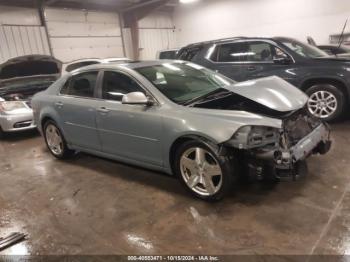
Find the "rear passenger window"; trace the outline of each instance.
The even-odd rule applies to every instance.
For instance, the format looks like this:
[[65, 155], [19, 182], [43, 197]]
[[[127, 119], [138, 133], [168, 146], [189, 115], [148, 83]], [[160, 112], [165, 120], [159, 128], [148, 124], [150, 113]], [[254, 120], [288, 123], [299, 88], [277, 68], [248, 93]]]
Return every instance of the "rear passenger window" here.
[[220, 45], [217, 48], [215, 52], [214, 51], [211, 58], [213, 61], [222, 62], [237, 62], [244, 61], [244, 57], [247, 55], [248, 47], [245, 43], [241, 42], [236, 42], [238, 43], [232, 43]]
[[178, 59], [188, 61], [192, 61], [199, 53], [202, 49], [202, 47], [195, 47], [187, 49], [186, 49], [181, 52], [178, 58]]
[[72, 77], [65, 84], [61, 90], [61, 94], [63, 94], [82, 97], [94, 97], [94, 92], [95, 86], [97, 79], [98, 72], [94, 71], [92, 72], [87, 72], [76, 75]]

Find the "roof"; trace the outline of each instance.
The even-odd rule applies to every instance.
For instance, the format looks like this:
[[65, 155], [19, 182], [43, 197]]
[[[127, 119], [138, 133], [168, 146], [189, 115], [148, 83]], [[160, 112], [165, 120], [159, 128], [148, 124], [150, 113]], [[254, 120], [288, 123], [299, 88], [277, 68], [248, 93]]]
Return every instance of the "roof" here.
[[240, 37], [236, 37], [224, 38], [212, 40], [200, 42], [190, 44], [184, 47], [189, 48], [198, 46], [211, 44], [218, 43], [222, 43], [231, 42], [237, 40], [244, 40], [242, 39], [249, 40], [257, 39], [266, 40], [275, 40], [279, 41], [288, 40], [294, 40], [293, 38], [283, 37], [250, 37], [238, 36]]
[[167, 63], [172, 63], [175, 61], [173, 60], [150, 60], [148, 61], [138, 61], [122, 63], [111, 63], [97, 64], [91, 65], [74, 70], [75, 72], [94, 69], [110, 69], [123, 68], [136, 69], [144, 67], [160, 65], [169, 62]]

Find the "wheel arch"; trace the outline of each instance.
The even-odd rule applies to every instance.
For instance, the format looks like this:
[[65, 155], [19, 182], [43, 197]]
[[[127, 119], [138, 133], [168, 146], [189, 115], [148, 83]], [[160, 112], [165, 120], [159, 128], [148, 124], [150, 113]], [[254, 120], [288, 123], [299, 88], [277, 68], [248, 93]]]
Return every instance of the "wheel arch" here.
[[214, 139], [198, 134], [186, 134], [188, 135], [183, 135], [174, 140], [170, 147], [168, 159], [172, 173], [174, 174], [174, 160], [176, 152], [180, 145], [189, 141], [196, 140], [201, 142], [212, 148], [213, 146], [218, 144]]
[[311, 78], [304, 81], [301, 86], [301, 90], [305, 92], [307, 89], [315, 85], [320, 84], [328, 84], [333, 85], [339, 89], [345, 96], [347, 100], [349, 100], [350, 92], [345, 82], [339, 79], [333, 78], [323, 77], [321, 78]]

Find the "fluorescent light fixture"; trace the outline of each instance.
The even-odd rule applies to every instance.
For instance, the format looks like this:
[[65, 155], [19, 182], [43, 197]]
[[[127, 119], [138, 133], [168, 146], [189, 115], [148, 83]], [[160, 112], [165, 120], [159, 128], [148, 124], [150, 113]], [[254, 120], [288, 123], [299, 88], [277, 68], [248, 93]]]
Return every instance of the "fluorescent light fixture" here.
[[196, 2], [199, 0], [180, 0], [180, 3], [185, 4], [194, 3], [192, 2]]

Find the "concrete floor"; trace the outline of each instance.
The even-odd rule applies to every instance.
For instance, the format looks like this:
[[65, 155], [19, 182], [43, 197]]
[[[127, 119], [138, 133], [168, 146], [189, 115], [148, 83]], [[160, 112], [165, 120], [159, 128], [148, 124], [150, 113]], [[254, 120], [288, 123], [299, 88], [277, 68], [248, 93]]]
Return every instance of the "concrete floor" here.
[[333, 125], [334, 146], [327, 156], [315, 156], [309, 159], [309, 172], [308, 176], [296, 182], [282, 182], [273, 187], [258, 183], [247, 185], [243, 184], [222, 202], [212, 204], [195, 199], [184, 190], [177, 180], [169, 176], [82, 154], [72, 160], [64, 162], [55, 159], [47, 152], [42, 139], [36, 132], [9, 136], [0, 143], [0, 237], [14, 231], [28, 233], [29, 240], [1, 252], [0, 255], [15, 254], [209, 254], [350, 254], [350, 121]]

